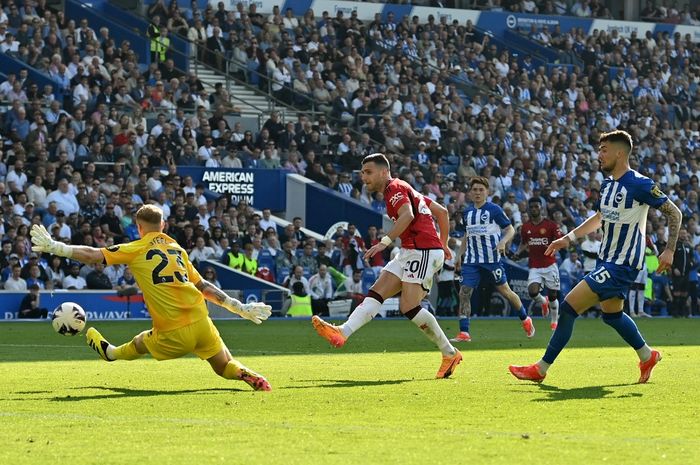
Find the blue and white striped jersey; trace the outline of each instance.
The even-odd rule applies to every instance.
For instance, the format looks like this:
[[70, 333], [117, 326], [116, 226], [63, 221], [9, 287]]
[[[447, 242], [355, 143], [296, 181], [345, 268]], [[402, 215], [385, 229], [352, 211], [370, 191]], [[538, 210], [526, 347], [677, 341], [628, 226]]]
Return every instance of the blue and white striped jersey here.
[[630, 170], [617, 180], [606, 178], [601, 185], [600, 199], [595, 208], [602, 214], [602, 223], [603, 237], [598, 257], [601, 261], [640, 269], [644, 266], [647, 213], [650, 206], [657, 208], [667, 201], [667, 197], [653, 181], [634, 170]]
[[463, 240], [467, 240], [464, 264], [498, 263], [501, 257], [496, 247], [502, 236], [502, 229], [512, 224], [501, 207], [490, 202], [486, 202], [480, 209], [472, 205], [465, 208], [463, 215], [463, 224], [466, 232]]

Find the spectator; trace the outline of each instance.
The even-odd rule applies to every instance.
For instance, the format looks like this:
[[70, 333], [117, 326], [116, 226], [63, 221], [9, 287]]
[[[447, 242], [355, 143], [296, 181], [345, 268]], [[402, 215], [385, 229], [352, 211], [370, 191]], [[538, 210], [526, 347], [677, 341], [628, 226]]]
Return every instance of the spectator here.
[[243, 265], [241, 269], [243, 272], [251, 275], [255, 275], [258, 269], [257, 260], [253, 257], [254, 247], [252, 242], [247, 242], [244, 247], [243, 261]]
[[138, 290], [138, 285], [132, 272], [130, 268], [126, 266], [123, 271], [123, 273], [118, 279], [115, 288], [117, 291], [126, 292], [128, 293], [130, 289]]
[[58, 209], [58, 211], [63, 211], [64, 213], [69, 215], [73, 213], [77, 213], [80, 209], [76, 196], [69, 192], [69, 183], [67, 179], [62, 179], [58, 181], [58, 189], [51, 192], [47, 197], [47, 202], [55, 202]]
[[85, 280], [87, 284], [87, 288], [91, 290], [111, 290], [113, 287], [111, 282], [108, 276], [104, 272], [105, 265], [102, 263], [96, 263], [94, 266], [94, 270], [90, 272], [87, 276]]
[[206, 246], [205, 238], [202, 236], [196, 238], [195, 243], [195, 247], [189, 254], [190, 260], [198, 266], [202, 261], [213, 259], [215, 255], [215, 251], [212, 247]]
[[293, 282], [289, 300], [284, 303], [283, 313], [285, 316], [296, 317], [309, 317], [313, 315], [311, 296], [307, 292], [303, 282]]
[[583, 270], [583, 266], [578, 259], [578, 253], [574, 251], [571, 251], [567, 259], [563, 261], [560, 266], [560, 270], [567, 272], [571, 276], [573, 280], [579, 280], [582, 276]]
[[36, 283], [29, 286], [29, 292], [22, 300], [18, 313], [18, 318], [23, 319], [32, 318], [30, 319], [43, 318], [47, 318], [48, 314], [48, 310], [41, 307], [41, 296], [39, 291], [40, 289]]
[[312, 245], [307, 242], [303, 247], [302, 255], [297, 258], [294, 263], [298, 266], [302, 267], [306, 273], [313, 274], [317, 273], [319, 269], [318, 263], [316, 258], [314, 255], [314, 251]]
[[333, 295], [333, 287], [331, 277], [325, 264], [318, 267], [318, 272], [309, 278], [309, 284], [311, 299], [311, 303], [314, 314], [328, 314], [328, 301], [332, 299]]
[[303, 267], [296, 265], [293, 269], [291, 274], [285, 278], [283, 282], [283, 286], [291, 290], [293, 285], [298, 282], [302, 284], [306, 294], [310, 294], [310, 289], [308, 280], [304, 276], [304, 271]]
[[20, 263], [16, 263], [11, 266], [11, 276], [5, 281], [4, 286], [5, 291], [22, 292], [27, 291], [27, 284], [25, 280], [20, 277], [21, 269]]
[[590, 273], [595, 267], [601, 244], [599, 233], [595, 232], [587, 234], [586, 239], [582, 243], [580, 247], [584, 256], [583, 269], [583, 273]]
[[50, 281], [53, 289], [63, 289], [63, 281], [66, 275], [64, 271], [65, 263], [62, 257], [56, 256], [51, 256], [49, 260], [49, 265], [46, 270], [48, 277], [48, 281]]
[[82, 290], [87, 288], [87, 283], [85, 279], [80, 274], [80, 263], [74, 262], [70, 264], [69, 270], [69, 274], [63, 279], [62, 285], [63, 289], [67, 289]]

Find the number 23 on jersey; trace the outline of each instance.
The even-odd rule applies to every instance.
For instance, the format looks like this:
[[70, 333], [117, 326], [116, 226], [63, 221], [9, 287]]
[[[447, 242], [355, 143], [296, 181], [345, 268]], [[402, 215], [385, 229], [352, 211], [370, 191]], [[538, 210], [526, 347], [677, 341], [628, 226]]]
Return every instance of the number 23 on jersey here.
[[[184, 284], [189, 281], [188, 275], [182, 255], [182, 251], [175, 249], [166, 249], [166, 252], [158, 249], [150, 249], [146, 255], [146, 259], [156, 261], [156, 265], [152, 272], [152, 280], [154, 285], [165, 283], [172, 283], [176, 279]], [[174, 258], [174, 267], [177, 268], [170, 273], [164, 271], [172, 263]]]

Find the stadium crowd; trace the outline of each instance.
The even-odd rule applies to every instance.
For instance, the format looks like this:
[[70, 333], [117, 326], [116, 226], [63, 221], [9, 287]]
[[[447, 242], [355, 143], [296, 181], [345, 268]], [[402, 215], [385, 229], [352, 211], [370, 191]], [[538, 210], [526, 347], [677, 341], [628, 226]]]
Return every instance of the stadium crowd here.
[[[471, 7], [482, 10], [547, 15], [572, 16], [583, 18], [616, 19], [624, 19], [625, 16], [620, 3], [620, 10], [610, 10], [603, 0], [576, 0], [572, 1], [560, 0], [470, 0], [466, 3]], [[639, 13], [640, 20], [649, 22], [694, 25], [700, 25], [699, 14], [697, 6], [692, 6], [688, 3], [673, 1], [658, 2], [653, 0], [647, 0]]]
[[[23, 72], [7, 75], [0, 86], [0, 98], [7, 105], [2, 117], [1, 193], [2, 279], [6, 290], [26, 286], [106, 289], [132, 285], [123, 270], [99, 266], [78, 268], [55, 257], [38, 257], [29, 250], [28, 227], [41, 221], [55, 237], [78, 244], [109, 245], [136, 238], [132, 215], [141, 204], [153, 203], [164, 209], [168, 231], [199, 261], [210, 257], [289, 286], [319, 275], [318, 267], [345, 272], [349, 284], [362, 269], [382, 266], [388, 255], [366, 264], [359, 257], [364, 248], [381, 238], [382, 231], [364, 231], [360, 239], [345, 230], [324, 244], [302, 235], [300, 218], [282, 232], [243, 202], [233, 205], [228, 198], [207, 198], [203, 188], [177, 173], [177, 165], [285, 169], [303, 175], [383, 212], [384, 198], [367, 194], [356, 174], [363, 156], [378, 151], [388, 154], [393, 174], [449, 208], [453, 236], [458, 237], [469, 177], [480, 175], [490, 178], [492, 201], [503, 206], [516, 227], [527, 221], [527, 198], [540, 198], [548, 214], [565, 233], [591, 215], [603, 176], [598, 167], [596, 145], [598, 134], [614, 128], [627, 129], [637, 142], [632, 167], [652, 177], [683, 211], [688, 244], [694, 248], [694, 264], [700, 264], [699, 196], [700, 114], [700, 53], [692, 38], [662, 34], [625, 38], [615, 32], [574, 30], [537, 30], [531, 39], [559, 49], [566, 58], [549, 67], [476, 29], [472, 23], [461, 24], [432, 16], [359, 20], [355, 14], [306, 11], [302, 18], [276, 7], [270, 15], [258, 13], [255, 2], [228, 12], [223, 3], [200, 10], [196, 0], [188, 10], [158, 0], [147, 9], [149, 19], [192, 40], [200, 57], [216, 67], [227, 57], [233, 73], [301, 110], [295, 121], [284, 121], [274, 112], [259, 131], [245, 131], [225, 117], [233, 108], [221, 84], [210, 95], [195, 74], [176, 69], [168, 51], [144, 68], [128, 42], [115, 43], [106, 27], [94, 31], [85, 19], [70, 19], [46, 6], [45, 0], [19, 4], [8, 0], [0, 13], [0, 48], [53, 79], [56, 88], [40, 88]], [[651, 244], [663, 248], [666, 232], [663, 218], [651, 210], [647, 229]], [[573, 276], [585, 269], [572, 252], [561, 257]], [[697, 315], [697, 266], [679, 272], [688, 275]], [[666, 277], [655, 277], [660, 300], [672, 291]], [[563, 2], [506, 2], [545, 9]], [[586, 257], [584, 242], [576, 252]], [[267, 266], [257, 263], [261, 253]]]

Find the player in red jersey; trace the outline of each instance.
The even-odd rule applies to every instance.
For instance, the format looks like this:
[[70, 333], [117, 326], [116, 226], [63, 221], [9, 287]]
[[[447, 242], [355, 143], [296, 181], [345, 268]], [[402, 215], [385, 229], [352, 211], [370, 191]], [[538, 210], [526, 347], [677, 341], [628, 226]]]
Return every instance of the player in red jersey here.
[[[463, 358], [461, 353], [451, 345], [434, 316], [420, 305], [426, 294], [432, 287], [434, 274], [441, 269], [444, 259], [452, 254], [447, 246], [449, 223], [447, 210], [441, 205], [415, 191], [408, 183], [390, 177], [389, 162], [383, 154], [376, 153], [363, 158], [361, 177], [370, 192], [384, 192], [387, 209], [387, 213], [394, 221], [394, 227], [365, 253], [365, 259], [369, 259], [393, 243], [397, 238], [401, 238], [401, 249], [399, 254], [385, 266], [363, 301], [353, 312], [344, 324], [337, 326], [327, 323], [316, 315], [311, 319], [317, 333], [336, 347], [342, 347], [349, 336], [371, 320], [379, 311], [384, 300], [401, 292], [399, 310], [423, 331], [425, 335], [439, 347], [443, 356], [441, 366], [435, 378], [449, 378]], [[439, 237], [433, 218], [437, 219], [440, 232]]]
[[[555, 330], [557, 325], [559, 304], [557, 299], [560, 286], [559, 271], [554, 255], [546, 256], [545, 252], [549, 244], [563, 236], [557, 224], [550, 220], [541, 217], [541, 204], [539, 198], [531, 198], [528, 203], [528, 210], [530, 221], [521, 225], [521, 244], [515, 256], [519, 256], [527, 249], [529, 270], [528, 283], [528, 292], [532, 300], [541, 306], [543, 318], [550, 314], [551, 329]], [[547, 288], [547, 296], [542, 296], [541, 291]]]

